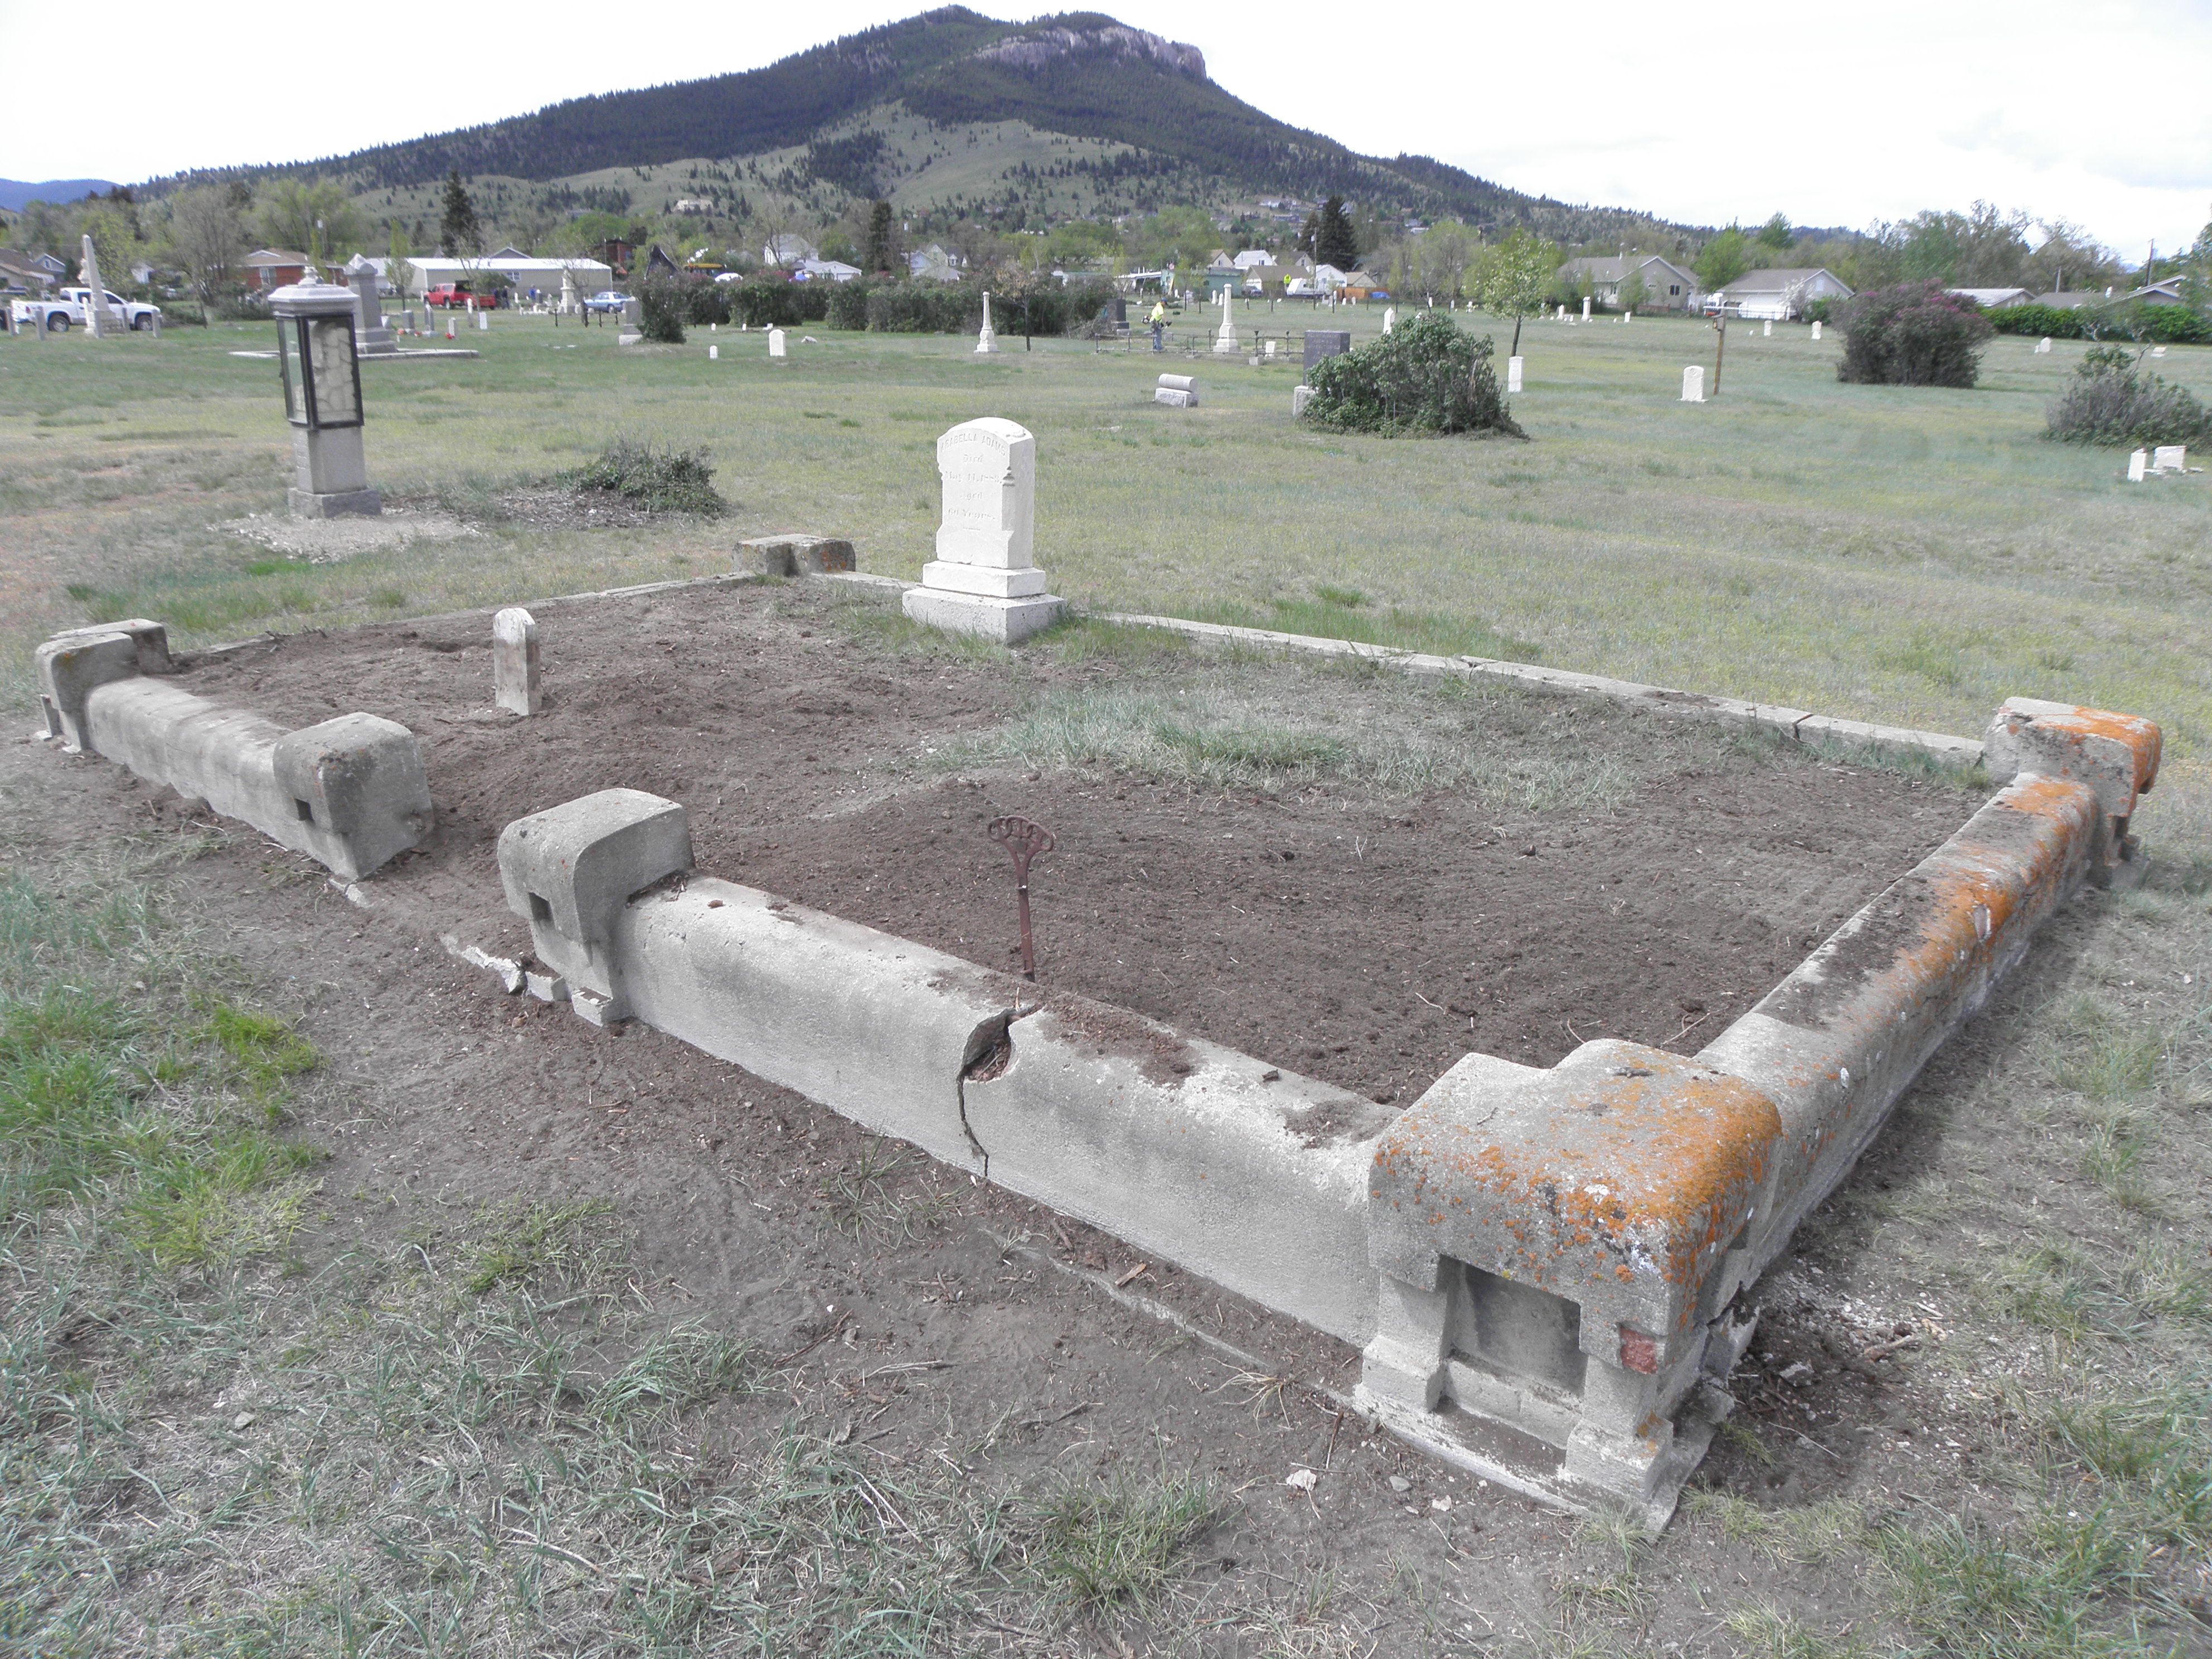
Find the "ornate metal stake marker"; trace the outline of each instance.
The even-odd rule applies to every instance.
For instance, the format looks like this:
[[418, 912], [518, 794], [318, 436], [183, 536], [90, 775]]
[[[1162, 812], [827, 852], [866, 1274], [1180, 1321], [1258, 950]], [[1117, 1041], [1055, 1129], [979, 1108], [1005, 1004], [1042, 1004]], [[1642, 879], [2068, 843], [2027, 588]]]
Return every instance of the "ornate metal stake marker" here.
[[1021, 946], [1024, 977], [1034, 983], [1036, 976], [1032, 937], [1028, 879], [1029, 866], [1035, 857], [1052, 850], [1055, 843], [1052, 834], [1030, 819], [1017, 816], [1005, 816], [992, 820], [987, 827], [990, 838], [1005, 846], [1012, 859], [1017, 877]]

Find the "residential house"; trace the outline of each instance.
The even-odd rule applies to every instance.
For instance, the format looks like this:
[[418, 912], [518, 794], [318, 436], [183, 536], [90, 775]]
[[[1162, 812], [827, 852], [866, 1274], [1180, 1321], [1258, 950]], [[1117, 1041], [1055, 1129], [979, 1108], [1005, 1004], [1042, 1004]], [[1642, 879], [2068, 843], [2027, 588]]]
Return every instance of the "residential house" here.
[[1947, 294], [1971, 300], [1985, 312], [2006, 306], [2033, 302], [2034, 296], [2028, 289], [2019, 287], [2000, 288], [1953, 288], [1946, 289]]
[[1745, 272], [1720, 291], [1705, 296], [1705, 309], [1752, 320], [1785, 320], [1802, 315], [1804, 307], [1819, 299], [1849, 299], [1856, 291], [1825, 268], [1771, 268]]
[[841, 283], [851, 281], [863, 274], [858, 267], [838, 261], [810, 258], [801, 262], [793, 273], [793, 281], [828, 280]]
[[36, 257], [17, 249], [0, 246], [0, 292], [42, 294], [53, 284], [59, 274], [46, 268]]
[[684, 198], [677, 199], [673, 206], [673, 211], [680, 215], [704, 215], [713, 213], [714, 204], [711, 200]]
[[248, 290], [259, 294], [301, 282], [311, 262], [306, 253], [289, 249], [259, 248], [246, 254], [240, 263]]
[[626, 277], [635, 250], [635, 244], [623, 239], [610, 239], [593, 247], [592, 252], [613, 274]]
[[1249, 270], [1255, 267], [1270, 265], [1275, 263], [1274, 256], [1267, 250], [1255, 248], [1241, 251], [1234, 257], [1233, 264], [1241, 270]]
[[1579, 290], [1583, 277], [1587, 276], [1595, 303], [1611, 308], [1620, 308], [1620, 292], [1632, 270], [1641, 275], [1645, 294], [1637, 308], [1645, 311], [1693, 309], [1702, 295], [1695, 275], [1661, 256], [1632, 254], [1603, 258], [1580, 258], [1565, 262], [1559, 273], [1568, 286]]
[[586, 295], [612, 287], [616, 272], [605, 260], [586, 258], [536, 258], [502, 250], [501, 253], [464, 260], [437, 255], [410, 255], [400, 289], [392, 289], [388, 260], [371, 258], [368, 262], [378, 270], [380, 292], [398, 292], [406, 300], [419, 301], [432, 288], [464, 284], [477, 294], [504, 284], [516, 294], [526, 295], [535, 289], [543, 296], [557, 296], [562, 289], [563, 271], [572, 272], [576, 290]]
[[2174, 277], [2163, 280], [2134, 289], [2123, 297], [2122, 303], [2174, 304], [2185, 304], [2181, 287], [2182, 278]]
[[803, 237], [793, 233], [780, 233], [769, 238], [762, 255], [764, 264], [787, 269], [795, 269], [805, 261], [820, 259], [820, 249]]

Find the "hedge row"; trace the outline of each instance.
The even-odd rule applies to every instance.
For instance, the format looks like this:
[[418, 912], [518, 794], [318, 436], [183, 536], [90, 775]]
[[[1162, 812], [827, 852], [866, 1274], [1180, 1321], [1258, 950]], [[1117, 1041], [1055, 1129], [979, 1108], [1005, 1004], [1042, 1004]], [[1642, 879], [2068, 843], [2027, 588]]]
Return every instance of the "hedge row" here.
[[2137, 303], [2126, 307], [2070, 309], [2035, 303], [2024, 303], [1996, 308], [1985, 313], [1993, 328], [1999, 333], [2059, 338], [2118, 338], [2151, 343], [2212, 343], [2212, 324], [2201, 311], [2185, 305]]
[[[814, 282], [799, 284], [771, 278], [724, 284], [697, 277], [659, 278], [640, 283], [638, 290], [649, 313], [665, 307], [683, 325], [743, 324], [757, 328], [822, 323], [836, 329], [883, 332], [974, 334], [981, 327], [983, 289], [976, 284], [943, 285], [922, 283]], [[994, 295], [994, 326], [1000, 334], [1059, 336], [1074, 332], [1095, 319], [1114, 297], [1110, 281], [1093, 280], [1048, 287], [1024, 297]]]

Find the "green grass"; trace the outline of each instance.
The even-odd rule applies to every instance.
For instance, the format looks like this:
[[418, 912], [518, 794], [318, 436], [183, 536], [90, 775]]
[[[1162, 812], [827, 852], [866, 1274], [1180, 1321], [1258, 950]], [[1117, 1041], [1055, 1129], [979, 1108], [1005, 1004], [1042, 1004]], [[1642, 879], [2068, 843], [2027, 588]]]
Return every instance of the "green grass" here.
[[[176, 330], [161, 341], [15, 352], [0, 407], [0, 541], [65, 576], [25, 580], [8, 604], [17, 683], [27, 640], [57, 623], [135, 611], [163, 617], [186, 642], [724, 568], [738, 537], [799, 527], [853, 538], [866, 568], [912, 578], [929, 555], [935, 516], [934, 435], [957, 421], [988, 412], [1019, 419], [1039, 435], [1037, 552], [1056, 589], [1092, 609], [1159, 611], [1543, 663], [1929, 729], [1976, 732], [2004, 695], [2054, 696], [2147, 714], [2165, 725], [2176, 773], [2193, 775], [2212, 709], [2198, 667], [2211, 588], [2212, 496], [2194, 479], [2129, 487], [2113, 455], [2043, 441], [2040, 413], [2079, 354], [1999, 338], [1974, 392], [1847, 386], [1833, 380], [1834, 345], [1789, 328], [1732, 354], [1725, 396], [1703, 407], [1674, 400], [1680, 365], [1710, 352], [1709, 331], [1674, 319], [1528, 331], [1529, 389], [1515, 407], [1539, 441], [1532, 447], [1322, 436], [1288, 422], [1292, 368], [1207, 363], [1206, 407], [1174, 412], [1145, 401], [1154, 364], [1059, 340], [978, 361], [959, 339], [816, 333], [822, 341], [776, 367], [742, 343], [710, 364], [702, 343], [663, 354], [618, 354], [612, 334], [501, 316], [471, 363], [366, 369], [371, 473], [384, 489], [491, 507], [502, 483], [584, 464], [615, 439], [714, 452], [729, 520], [620, 531], [538, 532], [487, 516], [484, 538], [288, 571], [212, 526], [226, 518], [280, 507], [286, 448], [269, 363], [226, 355], [262, 341], [259, 329]], [[2175, 347], [2164, 372], [2212, 395], [2212, 350]], [[1312, 314], [1281, 309], [1255, 325], [1302, 328]]]

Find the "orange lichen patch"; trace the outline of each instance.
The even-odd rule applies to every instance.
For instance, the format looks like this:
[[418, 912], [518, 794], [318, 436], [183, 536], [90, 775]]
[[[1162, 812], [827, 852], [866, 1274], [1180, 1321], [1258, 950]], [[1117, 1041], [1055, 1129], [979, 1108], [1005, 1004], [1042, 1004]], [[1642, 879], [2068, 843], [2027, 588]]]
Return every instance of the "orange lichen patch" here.
[[2065, 714], [2036, 715], [2033, 724], [2040, 730], [2066, 733], [2078, 750], [2092, 738], [2102, 738], [2124, 745], [2134, 757], [2134, 790], [2138, 794], [2149, 792], [2156, 780], [2161, 756], [2162, 733], [2159, 725], [2147, 719], [2110, 711], [2077, 707]]
[[[1376, 1191], [1409, 1200], [1444, 1255], [1492, 1261], [1515, 1278], [1564, 1288], [1601, 1281], [1632, 1284], [1641, 1275], [1681, 1293], [1696, 1285], [1703, 1264], [1726, 1245], [1747, 1215], [1782, 1131], [1777, 1106], [1753, 1085], [1656, 1051], [1620, 1043], [1594, 1061], [1568, 1062], [1527, 1088], [1505, 1121], [1431, 1121], [1411, 1135], [1389, 1135], [1377, 1149]], [[1490, 1248], [1472, 1252], [1464, 1238], [1479, 1234]]]

